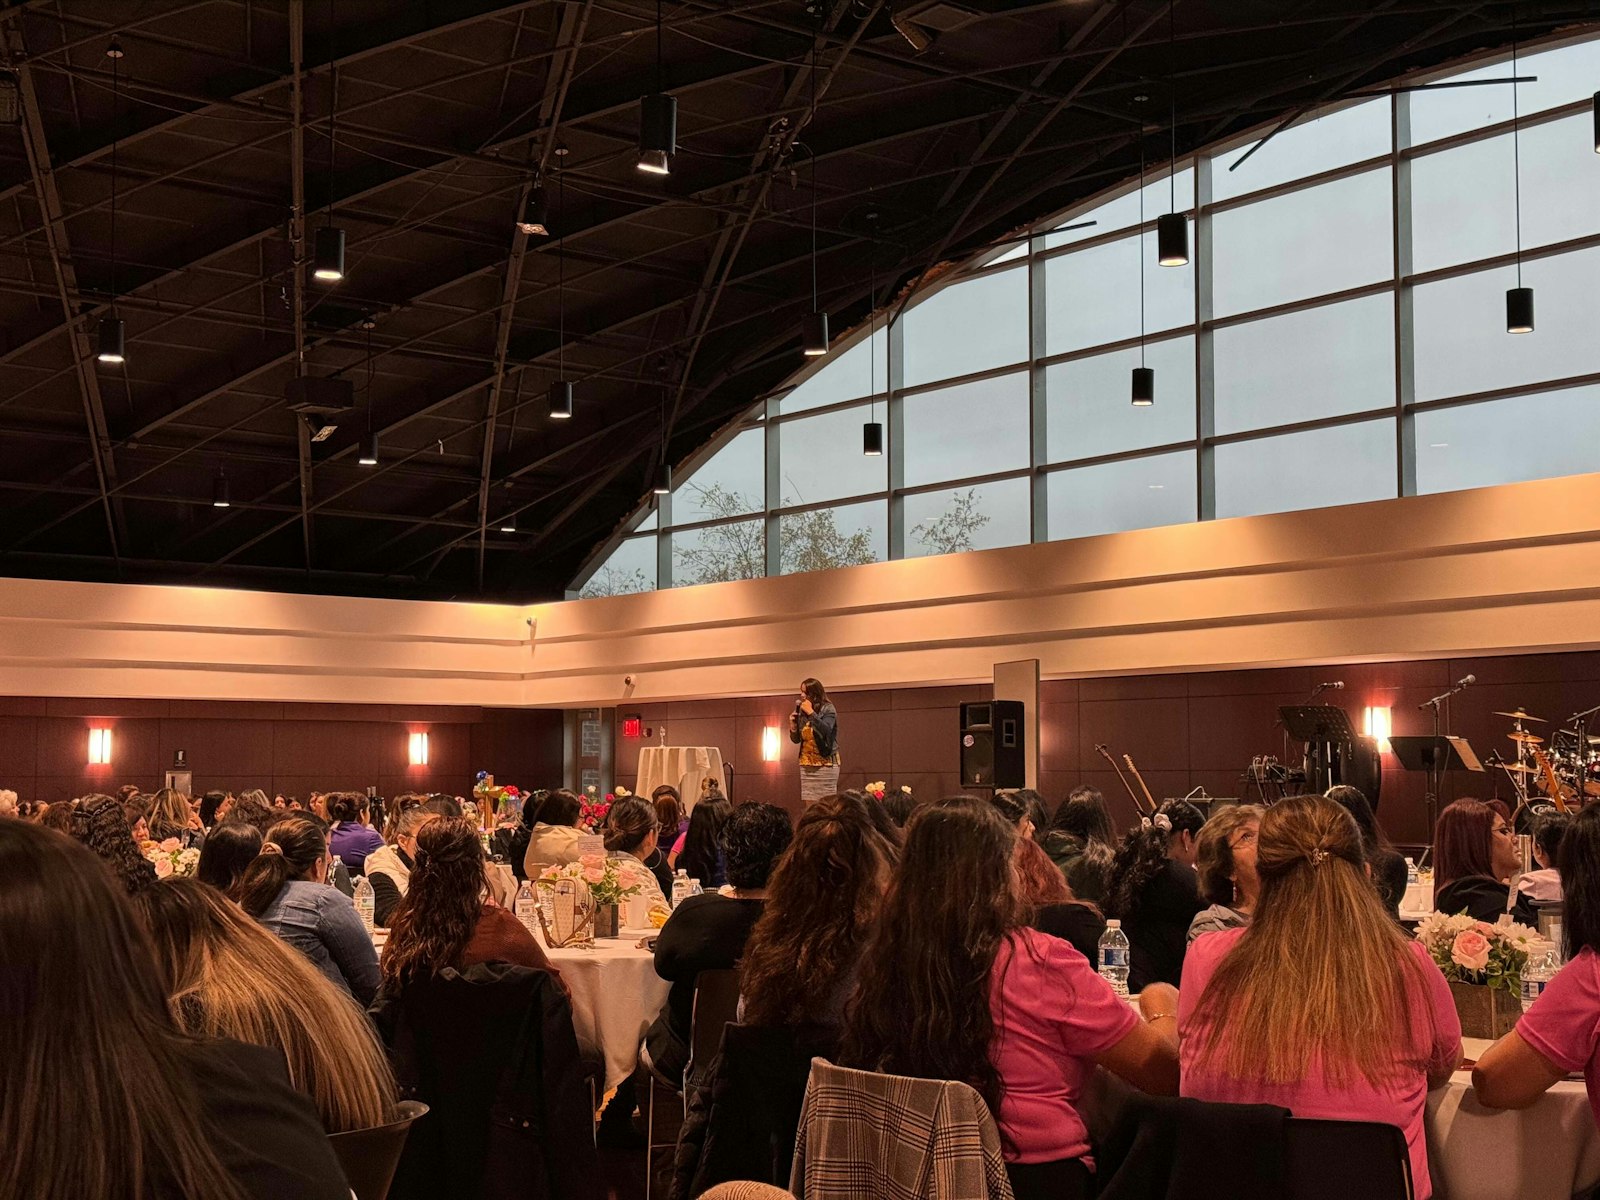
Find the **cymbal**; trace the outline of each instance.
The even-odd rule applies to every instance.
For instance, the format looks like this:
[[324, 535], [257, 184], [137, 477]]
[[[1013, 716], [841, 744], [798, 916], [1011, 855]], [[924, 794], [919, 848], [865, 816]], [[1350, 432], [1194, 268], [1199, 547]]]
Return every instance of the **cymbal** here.
[[1542, 744], [1545, 739], [1531, 733], [1519, 732], [1513, 732], [1505, 736], [1510, 740], [1526, 744]]
[[1518, 720], [1529, 721], [1540, 723], [1549, 723], [1546, 719], [1535, 717], [1523, 710], [1519, 706], [1519, 709], [1511, 712], [1496, 711], [1493, 715], [1497, 715]]
[[1520, 764], [1507, 763], [1497, 764], [1499, 768], [1511, 773], [1526, 774], [1537, 774], [1536, 768]]

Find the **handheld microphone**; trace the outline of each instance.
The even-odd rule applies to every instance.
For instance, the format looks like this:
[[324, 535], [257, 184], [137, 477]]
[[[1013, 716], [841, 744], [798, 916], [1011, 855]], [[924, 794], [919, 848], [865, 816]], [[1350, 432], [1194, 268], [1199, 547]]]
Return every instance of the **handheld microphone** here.
[[1474, 674], [1468, 674], [1458, 681], [1455, 686], [1458, 688], [1464, 688], [1477, 682]]

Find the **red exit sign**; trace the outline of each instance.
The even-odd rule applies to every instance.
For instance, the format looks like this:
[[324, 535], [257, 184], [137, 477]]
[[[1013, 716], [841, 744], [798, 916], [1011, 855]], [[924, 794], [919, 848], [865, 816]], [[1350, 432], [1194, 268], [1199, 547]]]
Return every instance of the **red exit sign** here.
[[623, 715], [621, 727], [621, 733], [624, 738], [634, 739], [643, 738], [642, 716], [636, 714]]

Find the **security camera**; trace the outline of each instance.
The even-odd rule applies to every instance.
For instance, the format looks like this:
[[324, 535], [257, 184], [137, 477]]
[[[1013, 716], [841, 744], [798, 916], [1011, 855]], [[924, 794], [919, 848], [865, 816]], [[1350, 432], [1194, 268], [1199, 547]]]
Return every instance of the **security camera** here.
[[630, 675], [625, 675], [624, 680], [624, 685], [627, 687], [633, 687], [635, 682], [634, 676]]

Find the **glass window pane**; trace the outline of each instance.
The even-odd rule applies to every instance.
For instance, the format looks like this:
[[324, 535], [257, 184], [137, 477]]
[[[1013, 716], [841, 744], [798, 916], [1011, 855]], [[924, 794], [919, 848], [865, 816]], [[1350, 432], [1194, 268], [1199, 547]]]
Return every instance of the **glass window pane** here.
[[905, 355], [904, 380], [906, 386], [928, 383], [1024, 361], [1028, 357], [1029, 339], [1028, 269], [1024, 265], [957, 282], [930, 294], [907, 311], [903, 325]]
[[1192, 522], [1197, 519], [1197, 459], [1193, 449], [1058, 471], [1046, 476], [1049, 539], [1057, 540]]
[[673, 586], [680, 586], [758, 578], [765, 575], [765, 523], [760, 519], [700, 528], [674, 531], [671, 535]]
[[1219, 518], [1291, 511], [1390, 498], [1397, 494], [1395, 421], [1388, 418], [1220, 445], [1215, 448], [1216, 514]]
[[[1140, 224], [1140, 198], [1138, 192], [1131, 189], [1124, 194], [1073, 215], [1062, 217], [1056, 224], [1064, 226], [1093, 221], [1094, 225], [1072, 230], [1059, 230], [1043, 235], [1039, 248], [1045, 249], [1093, 238]], [[1145, 222], [1170, 211], [1191, 211], [1194, 205], [1194, 173], [1192, 167], [1181, 165], [1170, 181], [1166, 171], [1151, 172], [1144, 190], [1143, 209]]]
[[1156, 372], [1156, 404], [1144, 408], [1131, 405], [1131, 370], [1140, 364], [1140, 349], [1134, 347], [1051, 365], [1045, 370], [1047, 447], [1048, 461], [1057, 462], [1103, 455], [1194, 439], [1196, 428], [1194, 337], [1187, 335], [1146, 344], [1144, 362]]
[[[1072, 252], [1045, 262], [1045, 337], [1047, 354], [1069, 352], [1101, 344], [1137, 337], [1140, 331], [1140, 271], [1144, 273], [1145, 328], [1148, 334], [1194, 324], [1194, 266], [1161, 267], [1156, 261], [1156, 235], [1153, 227], [1146, 229], [1142, 238], [1133, 236]], [[1193, 224], [1190, 220], [1191, 244], [1193, 248]]]
[[907, 558], [1024, 544], [1031, 540], [1031, 488], [1027, 477], [935, 492], [913, 494], [904, 497], [905, 553]]
[[1595, 447], [1600, 445], [1600, 387], [1590, 386], [1512, 397], [1415, 414], [1418, 493], [1431, 493], [1591, 472], [1597, 469]]
[[676, 526], [761, 511], [764, 507], [764, 430], [754, 429], [739, 433], [673, 490], [671, 519]]
[[781, 561], [783, 574], [859, 565], [886, 560], [887, 556], [887, 505], [884, 500], [865, 503], [811, 510], [801, 513], [785, 514], [780, 517]]
[[[1413, 266], [1418, 272], [1515, 251], [1516, 240], [1513, 144], [1509, 134], [1418, 157], [1412, 167]], [[1522, 218], [1522, 245], [1524, 249], [1580, 237], [1600, 230], [1600, 207], [1593, 202], [1600, 187], [1600, 156], [1593, 153], [1593, 127], [1589, 114], [1526, 128], [1520, 134]]]
[[1393, 272], [1391, 190], [1391, 171], [1387, 167], [1216, 213], [1213, 220], [1215, 315], [1223, 316], [1307, 298], [1390, 278]]
[[[1410, 144], [1416, 145], [1512, 119], [1512, 88], [1508, 85], [1490, 85], [1477, 87], [1442, 89], [1410, 93]], [[1591, 96], [1600, 72], [1600, 40], [1591, 40], [1573, 45], [1519, 56], [1517, 75], [1538, 75], [1538, 81], [1517, 86], [1517, 103], [1523, 117]], [[1438, 78], [1443, 79], [1504, 79], [1513, 73], [1508, 59]]]
[[910, 487], [1028, 467], [1031, 462], [1027, 372], [1009, 374], [904, 397], [904, 484]]
[[869, 345], [864, 336], [845, 349], [834, 349], [811, 374], [778, 401], [778, 413], [786, 414], [825, 406], [886, 391], [888, 371], [886, 352], [888, 341], [885, 321], [881, 318]]
[[1215, 429], [1222, 435], [1377, 408], [1394, 403], [1394, 301], [1390, 293], [1289, 313], [1244, 324], [1218, 327], [1214, 336], [1215, 390]]
[[1536, 331], [1525, 335], [1506, 334], [1505, 291], [1516, 284], [1516, 270], [1509, 266], [1417, 286], [1413, 300], [1417, 400], [1426, 400], [1530, 384], [1600, 371], [1600, 340], [1594, 333], [1594, 280], [1600, 276], [1600, 249], [1588, 249], [1522, 263], [1523, 283], [1535, 289]]
[[636, 528], [638, 532], [654, 531], [657, 527], [658, 511], [653, 503], [648, 513], [641, 519]]
[[626, 539], [621, 543], [582, 587], [579, 591], [580, 599], [629, 594], [654, 590], [657, 586], [657, 540], [653, 535]]
[[1213, 157], [1212, 197], [1219, 201], [1384, 155], [1391, 151], [1390, 99], [1382, 98], [1303, 118], [1276, 135], [1235, 170], [1228, 169], [1255, 145], [1257, 139]]
[[[773, 507], [788, 507], [887, 490], [887, 456], [867, 457], [861, 453], [863, 424], [869, 419], [869, 406], [865, 405], [777, 424], [780, 479], [780, 494], [773, 498]], [[878, 406], [878, 419], [886, 423], [885, 408]]]

